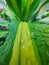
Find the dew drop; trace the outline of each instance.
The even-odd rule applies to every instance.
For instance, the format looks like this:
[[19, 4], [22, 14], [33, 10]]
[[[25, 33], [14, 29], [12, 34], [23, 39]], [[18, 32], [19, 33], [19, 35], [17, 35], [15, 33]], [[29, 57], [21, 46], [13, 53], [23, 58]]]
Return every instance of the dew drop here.
[[47, 54], [49, 57], [49, 52], [47, 50]]
[[21, 44], [22, 43], [25, 41], [21, 40]]
[[35, 33], [33, 31], [31, 34], [32, 38], [33, 37]]
[[49, 42], [47, 42], [48, 47], [49, 46]]
[[23, 48], [25, 48], [24, 45]]
[[23, 49], [28, 49], [24, 46], [22, 46]]

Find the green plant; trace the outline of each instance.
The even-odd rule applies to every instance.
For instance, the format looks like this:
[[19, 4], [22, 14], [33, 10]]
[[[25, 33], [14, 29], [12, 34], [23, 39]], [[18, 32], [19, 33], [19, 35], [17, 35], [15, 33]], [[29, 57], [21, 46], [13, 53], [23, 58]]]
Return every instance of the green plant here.
[[[36, 19], [37, 15], [39, 12], [41, 8], [42, 7], [47, 3], [49, 2], [48, 0], [44, 1], [40, 6], [40, 0], [6, 0], [7, 3], [11, 12], [12, 16], [11, 22], [9, 27], [9, 31], [7, 37], [6, 37], [4, 42], [0, 47], [0, 65], [49, 65], [49, 24], [47, 23], [42, 23], [44, 22], [40, 23], [40, 19]], [[47, 15], [43, 15], [44, 18], [46, 16], [47, 18]], [[38, 10], [37, 8], [38, 6]]]

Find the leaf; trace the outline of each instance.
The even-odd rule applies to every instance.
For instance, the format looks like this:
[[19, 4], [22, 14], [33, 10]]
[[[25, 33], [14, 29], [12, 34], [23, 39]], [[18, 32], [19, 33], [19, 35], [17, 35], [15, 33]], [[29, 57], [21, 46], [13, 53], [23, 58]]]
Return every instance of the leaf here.
[[[14, 11], [15, 14], [19, 16], [17, 17], [21, 18], [19, 19], [22, 20], [26, 21], [27, 17], [33, 15], [33, 14], [37, 7], [40, 2], [40, 0], [19, 0], [21, 1], [17, 0], [6, 0], [9, 7], [12, 11]], [[36, 5], [35, 6], [35, 4], [36, 4]]]
[[35, 0], [30, 0], [32, 1], [28, 0], [27, 3], [27, 12], [29, 10], [30, 6], [34, 1]]
[[20, 12], [17, 1], [15, 0], [10, 0], [11, 3], [15, 11], [18, 15], [19, 17], [20, 15], [19, 10]]
[[48, 24], [49, 26], [49, 17], [45, 17], [43, 18], [39, 19], [41, 18], [37, 19], [36, 23], [37, 21], [37, 23], [41, 23]]
[[43, 15], [46, 5], [49, 3], [49, 1], [45, 0], [41, 1], [36, 11], [35, 12], [34, 16], [38, 17], [39, 16], [40, 18], [39, 14]]
[[49, 17], [49, 12], [45, 12], [41, 17], [42, 18]]
[[[41, 62], [42, 64], [40, 65], [48, 65], [49, 61], [48, 57], [49, 59], [49, 54], [48, 56], [49, 52], [49, 44], [48, 46], [49, 42], [49, 24], [47, 24], [41, 23], [43, 24], [34, 22], [32, 23], [28, 23], [29, 28], [30, 30], [31, 38], [34, 39], [36, 46], [37, 46], [40, 57]], [[35, 49], [36, 49], [36, 48], [35, 47]]]
[[30, 7], [27, 7], [25, 15], [25, 19], [29, 17], [33, 16], [34, 13], [38, 6], [40, 2], [40, 0], [34, 0], [29, 4], [31, 5], [27, 5]]
[[14, 13], [15, 12], [13, 7], [10, 1], [11, 0], [6, 0], [7, 3], [9, 7], [9, 11], [10, 9], [12, 13], [13, 12]]
[[6, 20], [0, 20], [0, 26], [9, 26], [11, 24]]
[[21, 0], [22, 4], [21, 2], [21, 11], [23, 12], [27, 4], [27, 0]]
[[3, 37], [8, 34], [9, 31], [0, 31], [0, 38]]

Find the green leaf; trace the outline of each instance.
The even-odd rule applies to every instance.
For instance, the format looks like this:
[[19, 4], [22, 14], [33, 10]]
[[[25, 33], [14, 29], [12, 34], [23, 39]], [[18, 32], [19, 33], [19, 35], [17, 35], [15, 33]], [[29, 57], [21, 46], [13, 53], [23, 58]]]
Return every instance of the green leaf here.
[[[34, 39], [36, 45], [38, 49], [39, 55], [40, 55], [41, 65], [49, 65], [49, 54], [48, 56], [49, 52], [49, 44], [48, 46], [49, 42], [49, 25], [47, 24], [45, 24], [41, 23], [43, 24], [39, 23], [33, 22], [35, 23], [28, 23], [29, 29], [30, 29], [31, 39]], [[36, 49], [36, 48], [35, 47], [35, 49]]]
[[49, 12], [47, 12], [40, 17], [42, 18], [49, 17]]
[[9, 26], [11, 24], [6, 20], [0, 20], [0, 26]]
[[21, 11], [23, 12], [27, 4], [27, 0], [21, 0], [22, 4], [21, 2]]
[[6, 36], [4, 35], [8, 34], [9, 31], [0, 31], [0, 38]]
[[33, 16], [34, 13], [33, 13], [37, 8], [40, 3], [40, 0], [37, 0], [35, 1], [31, 4], [30, 11], [29, 11], [31, 16]]
[[[45, 0], [44, 0], [42, 1], [41, 1], [37, 9], [34, 14], [35, 18], [40, 14], [44, 15], [43, 14], [44, 12], [42, 11], [44, 11], [46, 6], [49, 2], [49, 1]], [[43, 12], [43, 13], [42, 14], [42, 12]]]
[[11, 9], [16, 13], [16, 16], [17, 14], [20, 19], [21, 20], [27, 21], [26, 20], [28, 16], [33, 16], [33, 14], [40, 2], [40, 0], [19, 0], [21, 1], [17, 0], [6, 0], [9, 7]]
[[18, 4], [16, 0], [10, 0], [11, 3], [14, 9], [18, 15], [19, 17], [20, 15], [19, 11], [20, 11], [18, 7]]
[[38, 6], [40, 2], [40, 0], [33, 0], [30, 5], [27, 6], [30, 6], [26, 9], [25, 18], [26, 19], [28, 17], [34, 16], [33, 15]]
[[48, 24], [49, 26], [49, 17], [43, 17], [45, 18], [40, 18], [36, 20], [37, 23], [41, 23]]
[[27, 2], [27, 6], [26, 9], [28, 13], [30, 6], [34, 1], [35, 0], [30, 0], [32, 1], [28, 0]]
[[10, 1], [11, 0], [6, 0], [7, 3], [9, 7], [9, 11], [10, 9], [12, 13], [13, 12], [14, 13], [15, 12], [13, 7]]

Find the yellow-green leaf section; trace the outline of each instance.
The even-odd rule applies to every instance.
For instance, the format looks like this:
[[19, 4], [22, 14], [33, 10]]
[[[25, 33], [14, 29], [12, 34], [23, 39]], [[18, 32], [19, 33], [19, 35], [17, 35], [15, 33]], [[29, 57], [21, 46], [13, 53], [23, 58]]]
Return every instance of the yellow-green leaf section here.
[[36, 56], [36, 51], [38, 50], [35, 51], [33, 43], [34, 44], [35, 43], [34, 40], [32, 42], [31, 38], [29, 28], [27, 23], [25, 22], [21, 22], [18, 29], [16, 37], [14, 43], [12, 56], [10, 61], [9, 65], [41, 65], [40, 61], [40, 57], [39, 59], [37, 54]]
[[28, 0], [27, 3], [27, 11], [29, 9], [31, 4], [32, 4], [34, 0]]

